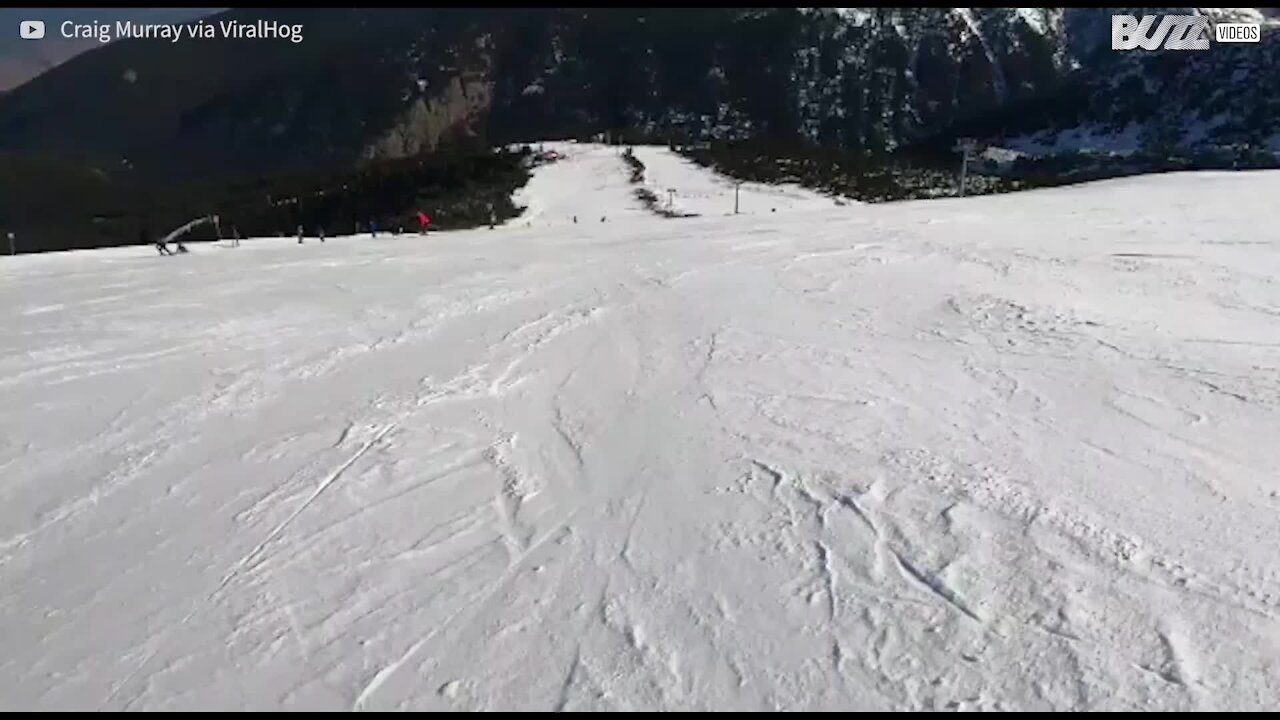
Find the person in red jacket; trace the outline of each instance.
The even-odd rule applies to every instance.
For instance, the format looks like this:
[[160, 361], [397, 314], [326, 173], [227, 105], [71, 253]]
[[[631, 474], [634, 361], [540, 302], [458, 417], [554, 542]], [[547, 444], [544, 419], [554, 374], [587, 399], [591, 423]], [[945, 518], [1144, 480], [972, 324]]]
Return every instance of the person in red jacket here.
[[428, 231], [430, 223], [430, 218], [424, 211], [420, 211], [417, 213], [417, 217], [420, 227], [420, 234], [425, 235]]

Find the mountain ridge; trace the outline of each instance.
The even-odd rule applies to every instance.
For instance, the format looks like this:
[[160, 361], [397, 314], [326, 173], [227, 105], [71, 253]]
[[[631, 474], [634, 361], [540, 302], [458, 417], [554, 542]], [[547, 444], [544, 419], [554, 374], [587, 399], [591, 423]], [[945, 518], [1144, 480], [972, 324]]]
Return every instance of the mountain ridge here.
[[[210, 20], [270, 18], [305, 25], [304, 43], [204, 40], [170, 44], [124, 40], [83, 55], [0, 98], [0, 149], [76, 154], [129, 163], [165, 178], [229, 168], [333, 162], [349, 164], [390, 149], [384, 138], [396, 133], [414, 136], [401, 153], [434, 147], [445, 129], [459, 127], [497, 142], [627, 130], [653, 135], [712, 138], [760, 134], [793, 135], [815, 143], [874, 153], [891, 149], [958, 120], [990, 112], [1007, 103], [1054, 91], [1070, 73], [1108, 65], [1106, 15], [1130, 9], [956, 8], [766, 8], [745, 10], [323, 10], [225, 11]], [[1216, 16], [1262, 17], [1261, 10], [1213, 9]], [[217, 147], [216, 157], [202, 157], [200, 147]]]
[[[304, 42], [215, 39], [181, 42], [124, 39], [83, 55], [0, 97], [0, 166], [42, 167], [52, 175], [40, 187], [99, 187], [103, 197], [181, 187], [189, 196], [215, 186], [279, 186], [276, 176], [342, 177], [372, 163], [403, 160], [450, 149], [466, 152], [542, 139], [587, 138], [680, 145], [758, 140], [784, 156], [839, 159], [843, 173], [866, 172], [875, 185], [898, 180], [886, 159], [907, 151], [931, 158], [930, 194], [954, 184], [954, 138], [971, 134], [1020, 158], [1035, 160], [1036, 183], [1075, 176], [1056, 165], [1056, 155], [1143, 156], [1130, 170], [1274, 162], [1280, 109], [1280, 48], [1273, 31], [1258, 45], [1214, 46], [1210, 52], [1113, 52], [1109, 45], [1111, 14], [1200, 13], [1214, 21], [1248, 19], [1272, 23], [1272, 8], [795, 8], [595, 9], [552, 8], [343, 10], [227, 10], [208, 21], [269, 19], [303, 25]], [[41, 198], [43, 206], [72, 206], [88, 202], [70, 193]], [[0, 215], [31, 215], [1, 198]], [[1160, 154], [1189, 160], [1149, 162]], [[902, 197], [892, 187], [875, 197]]]

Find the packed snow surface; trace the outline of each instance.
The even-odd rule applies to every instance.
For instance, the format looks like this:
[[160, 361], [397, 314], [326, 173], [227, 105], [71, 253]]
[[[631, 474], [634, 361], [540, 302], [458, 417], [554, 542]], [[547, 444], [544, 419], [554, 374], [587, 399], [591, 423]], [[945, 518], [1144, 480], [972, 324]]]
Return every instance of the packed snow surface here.
[[522, 196], [528, 215], [498, 228], [436, 234], [192, 245], [191, 254], [164, 258], [145, 246], [0, 259], [0, 709], [1273, 709], [1280, 705], [1280, 239], [1275, 220], [1280, 173], [1170, 174], [994, 197], [848, 206], [791, 187], [785, 208], [759, 192], [732, 217], [732, 184], [654, 148], [643, 159], [700, 217], [663, 219], [640, 206], [615, 148], [563, 145], [567, 159], [541, 168]]

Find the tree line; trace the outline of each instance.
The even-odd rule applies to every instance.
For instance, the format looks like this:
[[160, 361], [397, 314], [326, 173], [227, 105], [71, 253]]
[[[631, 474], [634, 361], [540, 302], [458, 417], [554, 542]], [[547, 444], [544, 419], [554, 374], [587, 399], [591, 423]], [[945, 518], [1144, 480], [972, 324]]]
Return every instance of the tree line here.
[[512, 193], [528, 180], [529, 147], [497, 150], [472, 147], [443, 147], [431, 154], [410, 158], [371, 160], [354, 167], [305, 169], [271, 174], [228, 175], [165, 186], [134, 181], [126, 172], [108, 173], [42, 158], [0, 157], [0, 164], [10, 170], [0, 174], [0, 236], [15, 231], [19, 253], [128, 245], [154, 240], [194, 218], [217, 214], [221, 223], [194, 229], [185, 240], [211, 240], [237, 232], [242, 237], [292, 235], [300, 225], [309, 236], [322, 229], [329, 236], [367, 230], [374, 223], [381, 231], [412, 226], [417, 211], [428, 212], [436, 229], [470, 228], [513, 217], [521, 211], [512, 202]]

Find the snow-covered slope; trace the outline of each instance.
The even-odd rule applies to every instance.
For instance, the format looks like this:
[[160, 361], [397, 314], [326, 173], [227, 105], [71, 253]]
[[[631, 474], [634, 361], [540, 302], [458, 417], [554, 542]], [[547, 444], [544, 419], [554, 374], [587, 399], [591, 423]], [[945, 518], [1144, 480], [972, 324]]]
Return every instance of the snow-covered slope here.
[[[574, 216], [581, 222], [621, 221], [631, 223], [656, 220], [660, 217], [645, 207], [635, 194], [642, 186], [631, 183], [621, 157], [622, 147], [591, 143], [550, 142], [539, 144], [545, 151], [558, 153], [563, 159], [540, 167], [526, 187], [517, 192], [514, 201], [526, 210], [508, 224], [518, 227], [537, 227], [572, 224]], [[655, 194], [665, 208], [669, 199], [676, 213], [722, 216], [734, 213], [734, 181], [706, 170], [664, 147], [637, 146], [631, 149], [645, 167], [643, 187]], [[746, 182], [739, 188], [738, 207], [740, 214], [754, 215], [836, 208], [836, 199], [795, 185], [774, 185]]]
[[[2, 709], [800, 709], [1264, 709], [1280, 704], [1280, 448], [1280, 251], [1270, 228], [1280, 174], [1168, 175], [993, 197], [667, 221], [632, 206], [621, 159], [585, 154], [540, 170], [526, 199], [544, 223], [409, 238], [337, 238], [325, 244], [260, 239], [164, 259], [145, 248], [0, 259], [0, 705]], [[599, 211], [609, 222], [563, 223], [569, 209]]]
[[[673, 210], [679, 213], [714, 216], [733, 215], [735, 202], [735, 184], [732, 179], [709, 172], [689, 160], [662, 147], [642, 147], [634, 148], [635, 155], [645, 166], [645, 185], [664, 203], [670, 202]], [[758, 215], [779, 212], [810, 212], [816, 209], [829, 209], [835, 206], [835, 199], [793, 184], [773, 185], [744, 181], [737, 190], [738, 214]], [[854, 201], [840, 200], [846, 204]]]
[[565, 159], [541, 166], [526, 186], [516, 193], [513, 199], [517, 205], [525, 208], [524, 212], [509, 224], [528, 227], [564, 224], [572, 224], [575, 217], [581, 222], [607, 222], [611, 213], [616, 221], [647, 219], [653, 216], [635, 196], [626, 174], [622, 171], [621, 148], [598, 144], [581, 144], [569, 142], [540, 143], [544, 151], [558, 153]]

